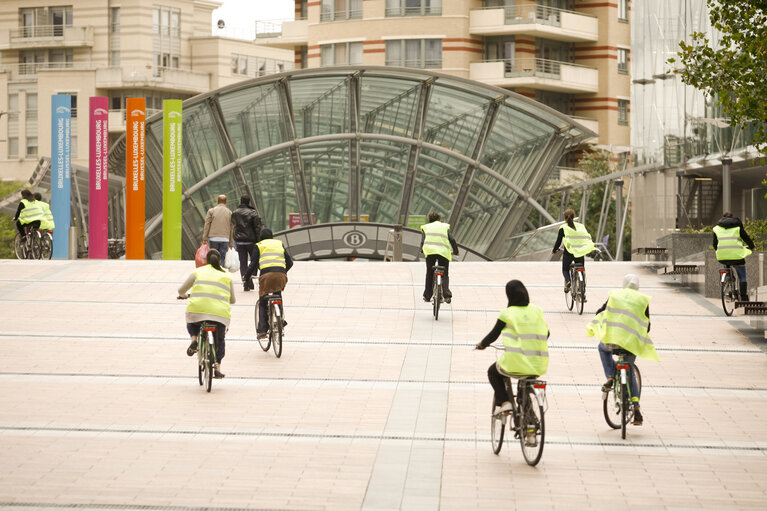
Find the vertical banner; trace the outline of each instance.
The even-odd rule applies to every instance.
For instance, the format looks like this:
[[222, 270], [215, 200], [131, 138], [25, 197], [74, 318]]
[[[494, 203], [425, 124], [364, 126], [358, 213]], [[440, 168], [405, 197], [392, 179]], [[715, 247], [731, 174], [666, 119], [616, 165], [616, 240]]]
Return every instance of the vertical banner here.
[[162, 231], [162, 259], [167, 260], [180, 260], [182, 243], [182, 100], [163, 100], [163, 208]]
[[68, 235], [71, 221], [71, 131], [71, 95], [58, 94], [51, 96], [52, 115], [51, 136], [51, 209], [56, 227], [54, 231], [52, 257], [56, 259], [67, 259], [69, 254], [69, 239]]
[[108, 97], [90, 97], [89, 108], [90, 115], [89, 146], [89, 204], [88, 239], [89, 259], [108, 259], [108, 101]]
[[126, 259], [145, 259], [145, 123], [145, 98], [127, 98], [126, 103], [126, 233]]

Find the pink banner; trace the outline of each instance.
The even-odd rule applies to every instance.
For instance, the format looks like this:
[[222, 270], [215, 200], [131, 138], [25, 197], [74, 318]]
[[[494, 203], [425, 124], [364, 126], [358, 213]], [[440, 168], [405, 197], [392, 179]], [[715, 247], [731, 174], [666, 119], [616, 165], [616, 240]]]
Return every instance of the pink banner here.
[[89, 180], [89, 220], [88, 237], [89, 259], [106, 259], [108, 255], [108, 113], [108, 97], [90, 97], [90, 135], [89, 139], [90, 153]]

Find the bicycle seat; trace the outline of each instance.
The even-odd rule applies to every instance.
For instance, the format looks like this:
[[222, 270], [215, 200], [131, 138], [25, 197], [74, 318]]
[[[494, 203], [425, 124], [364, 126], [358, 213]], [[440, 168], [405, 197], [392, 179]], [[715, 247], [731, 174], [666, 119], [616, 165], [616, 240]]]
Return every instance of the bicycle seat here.
[[433, 268], [434, 271], [443, 271], [444, 273], [445, 267], [437, 265], [436, 264]]

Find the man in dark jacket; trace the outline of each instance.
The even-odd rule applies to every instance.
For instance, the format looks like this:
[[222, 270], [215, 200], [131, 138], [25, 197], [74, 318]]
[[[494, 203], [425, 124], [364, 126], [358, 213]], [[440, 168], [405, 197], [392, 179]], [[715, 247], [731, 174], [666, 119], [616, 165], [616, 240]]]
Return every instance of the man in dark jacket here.
[[713, 246], [718, 261], [725, 266], [734, 266], [739, 278], [741, 301], [748, 301], [746, 270], [745, 265], [745, 258], [754, 248], [754, 244], [745, 230], [741, 220], [728, 211], [724, 213], [713, 230]]
[[246, 272], [249, 264], [248, 259], [255, 245], [259, 240], [259, 235], [262, 225], [261, 220], [254, 208], [250, 204], [250, 197], [243, 195], [239, 205], [232, 215], [232, 221], [234, 234], [235, 246], [239, 256], [240, 264], [240, 271], [243, 282], [244, 291], [250, 291], [254, 289], [254, 285], [251, 278], [245, 279]]

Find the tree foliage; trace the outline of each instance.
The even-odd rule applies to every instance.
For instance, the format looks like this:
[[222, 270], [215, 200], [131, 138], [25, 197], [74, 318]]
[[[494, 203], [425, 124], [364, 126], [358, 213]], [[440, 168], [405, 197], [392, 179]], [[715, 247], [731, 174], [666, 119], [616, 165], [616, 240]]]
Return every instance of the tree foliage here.
[[[13, 243], [16, 232], [15, 224], [12, 219], [12, 215], [4, 213], [0, 213], [0, 259], [15, 259], [15, 254], [13, 248]], [[0, 181], [0, 198], [4, 197], [22, 188], [23, 183], [12, 181]]]
[[[705, 33], [695, 32], [691, 34], [691, 44], [681, 41], [678, 62], [682, 67], [674, 70], [684, 83], [703, 91], [721, 106], [724, 116], [729, 118], [732, 125], [741, 125], [748, 122], [757, 121], [754, 144], [761, 149], [767, 148], [767, 81], [764, 76], [767, 69], [767, 0], [707, 0], [711, 26], [721, 34], [721, 39], [716, 49]], [[669, 58], [667, 62], [677, 66], [677, 59]]]

